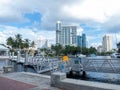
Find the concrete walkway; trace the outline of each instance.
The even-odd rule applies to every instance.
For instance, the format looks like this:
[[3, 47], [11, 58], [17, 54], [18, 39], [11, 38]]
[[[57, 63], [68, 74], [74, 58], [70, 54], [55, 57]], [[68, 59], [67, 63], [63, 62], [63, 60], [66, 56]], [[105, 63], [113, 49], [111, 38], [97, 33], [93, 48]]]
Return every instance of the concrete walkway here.
[[0, 90], [31, 90], [29, 89], [33, 88], [37, 86], [31, 84], [27, 84], [22, 82], [17, 81], [3, 77], [0, 77]]
[[[4, 87], [2, 88], [4, 89], [0, 89], [1, 90], [18, 90], [20, 89], [15, 88], [18, 87], [18, 88], [21, 87], [20, 90], [21, 90], [62, 90], [54, 87], [51, 87], [50, 84], [50, 76], [45, 75], [37, 74], [26, 72], [14, 72], [16, 73], [1, 74], [0, 77], [0, 85], [1, 83], [0, 88], [2, 87], [1, 84], [2, 86], [1, 82], [5, 82], [4, 83], [7, 81], [9, 81], [8, 83], [4, 84], [6, 86]], [[14, 89], [6, 89], [5, 87], [9, 87], [10, 88], [11, 84], [13, 88], [14, 86]], [[18, 84], [18, 85], [17, 87], [16, 84], [17, 82]], [[1, 80], [2, 78], [2, 81]]]

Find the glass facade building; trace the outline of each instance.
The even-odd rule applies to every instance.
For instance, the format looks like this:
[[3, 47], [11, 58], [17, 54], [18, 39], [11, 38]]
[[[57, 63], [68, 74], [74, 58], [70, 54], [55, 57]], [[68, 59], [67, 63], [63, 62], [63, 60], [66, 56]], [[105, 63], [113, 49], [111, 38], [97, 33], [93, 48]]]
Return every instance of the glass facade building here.
[[86, 38], [86, 34], [82, 34], [82, 36], [78, 35], [77, 38], [77, 46], [84, 47], [86, 48], [87, 46], [86, 41], [87, 43]]
[[85, 47], [85, 49], [87, 45], [86, 44], [86, 34], [82, 34], [82, 47]]
[[77, 37], [77, 46], [82, 47], [82, 38], [79, 34]]

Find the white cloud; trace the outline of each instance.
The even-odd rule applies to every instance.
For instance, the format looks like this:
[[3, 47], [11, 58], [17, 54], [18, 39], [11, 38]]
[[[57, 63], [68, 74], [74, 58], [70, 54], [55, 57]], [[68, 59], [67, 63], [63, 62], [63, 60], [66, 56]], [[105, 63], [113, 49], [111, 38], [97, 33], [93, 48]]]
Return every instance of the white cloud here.
[[120, 33], [115, 33], [111, 34], [111, 35], [113, 46], [113, 48], [117, 48], [116, 44], [120, 42]]
[[[104, 31], [113, 32], [120, 32], [120, 27], [119, 29], [120, 21], [119, 19], [120, 15], [120, 0], [0, 0], [0, 25], [1, 23], [0, 29], [0, 42], [4, 42], [7, 37], [11, 35], [14, 35], [18, 33], [22, 34], [23, 36], [31, 39], [36, 38], [37, 35], [41, 37], [41, 38], [45, 38], [55, 41], [55, 24], [57, 20], [61, 20], [62, 21], [66, 24], [74, 24], [78, 26], [78, 33], [84, 32], [85, 29], [81, 29], [83, 28], [79, 27], [80, 23], [84, 23], [96, 26], [97, 23], [99, 23], [99, 25], [97, 29], [98, 30], [100, 31], [99, 27], [103, 26]], [[29, 13], [35, 13], [33, 12], [37, 12], [41, 14], [41, 23], [39, 24], [35, 22], [30, 28], [26, 27], [24, 28], [20, 28], [9, 26], [5, 26], [4, 22], [5, 23], [13, 23], [11, 22], [18, 23], [29, 22], [29, 19], [25, 17], [24, 18], [24, 14]], [[89, 38], [89, 40], [93, 40], [92, 44], [93, 43], [96, 37], [96, 36], [91, 36], [92, 38], [93, 39]], [[42, 30], [35, 29], [37, 28], [35, 27], [40, 27]], [[97, 35], [97, 38], [99, 38], [100, 40], [101, 36], [99, 35]], [[1, 30], [1, 27], [2, 28], [4, 29]], [[91, 33], [91, 31], [88, 32]], [[101, 41], [99, 40], [98, 40], [99, 42]], [[93, 24], [90, 23], [95, 23]]]
[[62, 0], [58, 1], [44, 0], [0, 0], [0, 21], [9, 22], [26, 22], [30, 21], [26, 18], [25, 18], [23, 14], [28, 13], [39, 12], [42, 16], [42, 18], [41, 27], [46, 29], [53, 30], [55, 23], [58, 19], [59, 19], [65, 22], [76, 23], [88, 22], [89, 20], [92, 21], [103, 23], [104, 22], [110, 17], [116, 13], [120, 11], [120, 4], [119, 6], [120, 1], [118, 0], [73, 0], [65, 0], [67, 1]]
[[116, 33], [120, 32], [120, 19], [119, 21], [120, 17], [120, 13], [118, 13], [110, 17], [109, 18], [104, 24], [103, 22], [103, 28], [107, 31], [112, 33]]
[[91, 43], [91, 46], [96, 48], [96, 50], [98, 46], [103, 44], [99, 43]]
[[84, 30], [80, 27], [78, 27], [77, 31], [77, 35], [81, 35], [83, 31]]
[[25, 28], [18, 28], [10, 26], [5, 26], [1, 25], [0, 28], [2, 28], [4, 29], [0, 31], [0, 43], [6, 43], [6, 39], [11, 36], [13, 37], [17, 34], [21, 34], [23, 38], [23, 39], [27, 38], [31, 40], [31, 41], [35, 40], [39, 38], [43, 40], [46, 39], [52, 42], [53, 43], [55, 42], [53, 42], [55, 39], [55, 31], [48, 31], [46, 30], [34, 32], [34, 30], [33, 29]]

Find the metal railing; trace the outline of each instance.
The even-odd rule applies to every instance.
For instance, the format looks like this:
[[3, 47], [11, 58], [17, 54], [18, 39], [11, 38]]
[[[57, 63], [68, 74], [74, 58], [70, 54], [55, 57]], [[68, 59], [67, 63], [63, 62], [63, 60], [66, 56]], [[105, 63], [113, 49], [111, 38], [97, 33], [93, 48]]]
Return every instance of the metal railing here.
[[82, 60], [83, 68], [85, 71], [101, 72], [108, 73], [119, 73], [120, 75], [120, 58], [116, 58], [106, 57], [95, 57], [93, 58], [87, 58]]

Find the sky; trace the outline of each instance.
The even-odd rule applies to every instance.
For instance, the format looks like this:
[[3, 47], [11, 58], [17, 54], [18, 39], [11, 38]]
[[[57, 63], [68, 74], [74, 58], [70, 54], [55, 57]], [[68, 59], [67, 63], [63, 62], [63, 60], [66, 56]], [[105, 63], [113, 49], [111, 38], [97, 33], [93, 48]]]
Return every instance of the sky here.
[[14, 37], [17, 33], [21, 34], [23, 38], [27, 38], [31, 40], [36, 40], [34, 39], [39, 38], [43, 40], [47, 39], [48, 40], [53, 44], [55, 44], [55, 37], [56, 39], [55, 31], [56, 23], [59, 19], [63, 24], [68, 25], [76, 25], [78, 29], [78, 34], [80, 34], [85, 33], [87, 37], [88, 47], [92, 46], [97, 47], [97, 46], [102, 44], [102, 37], [106, 34], [110, 34], [112, 38], [113, 47], [116, 48], [115, 44], [120, 41], [120, 0], [0, 0], [0, 43], [6, 43], [6, 39], [10, 36]]

